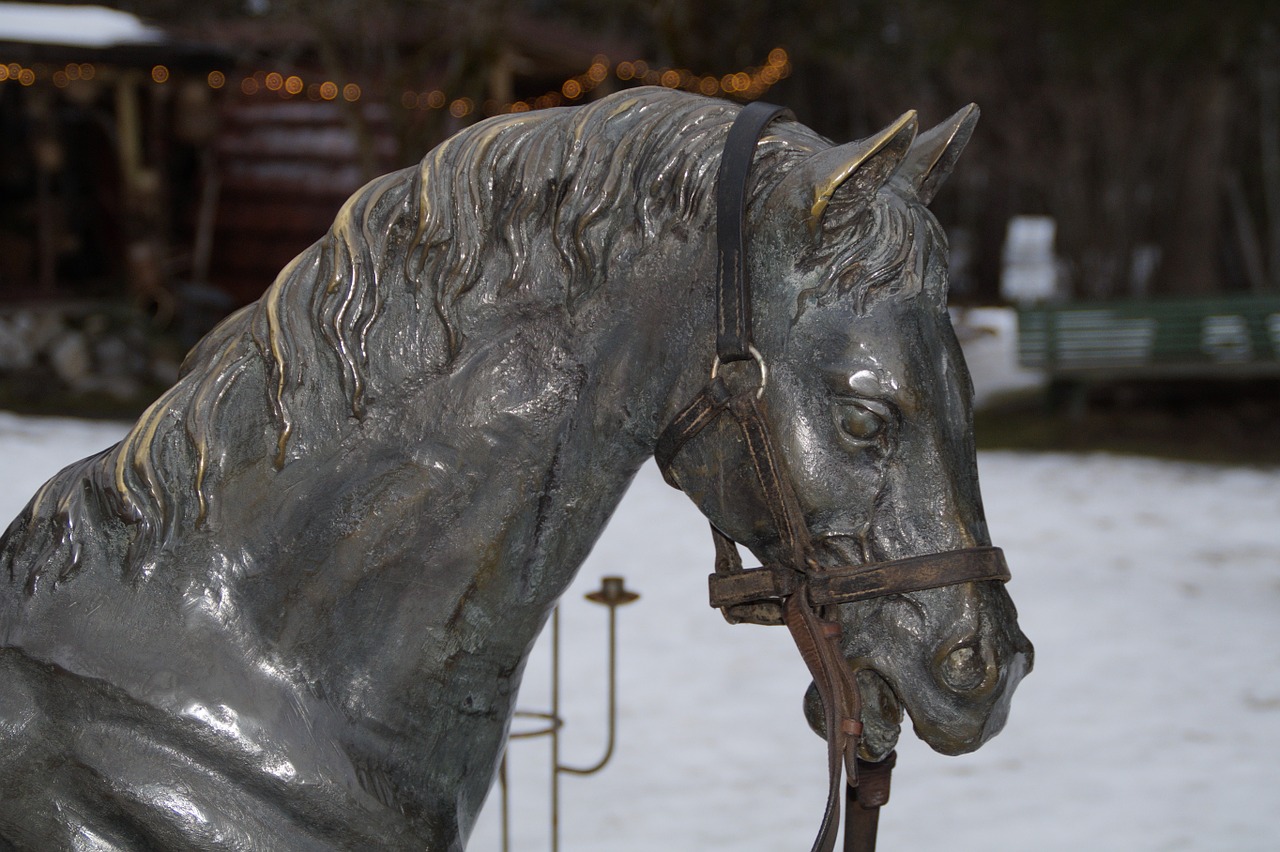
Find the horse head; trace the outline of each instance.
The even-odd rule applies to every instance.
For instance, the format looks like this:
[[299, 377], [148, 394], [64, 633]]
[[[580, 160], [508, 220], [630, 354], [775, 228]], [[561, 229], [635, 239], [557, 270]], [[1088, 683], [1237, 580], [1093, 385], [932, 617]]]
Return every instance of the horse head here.
[[[978, 110], [971, 106], [919, 138], [914, 112], [869, 139], [805, 153], [778, 179], [758, 192], [747, 214], [746, 269], [754, 290], [754, 337], [759, 360], [720, 367], [728, 382], [759, 386], [758, 409], [806, 532], [805, 557], [816, 571], [986, 547], [990, 542], [980, 498], [972, 426], [972, 385], [946, 308], [947, 239], [926, 207], [972, 133]], [[896, 744], [904, 707], [922, 738], [941, 753], [973, 751], [1003, 727], [1014, 688], [1032, 666], [1033, 648], [1017, 626], [1016, 611], [1002, 583], [985, 579], [826, 606], [823, 617], [842, 626], [840, 648], [862, 696], [862, 757], [881, 760]], [[670, 474], [721, 533], [751, 550], [766, 566], [794, 560], [752, 465], [750, 442], [729, 418], [721, 418], [675, 456]], [[821, 733], [824, 711], [812, 688], [805, 706], [810, 723]]]

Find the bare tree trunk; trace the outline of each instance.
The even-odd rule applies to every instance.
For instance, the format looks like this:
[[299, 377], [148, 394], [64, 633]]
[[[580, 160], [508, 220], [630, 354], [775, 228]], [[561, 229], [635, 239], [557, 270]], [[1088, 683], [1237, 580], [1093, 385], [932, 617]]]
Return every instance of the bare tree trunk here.
[[1160, 290], [1169, 295], [1205, 295], [1221, 290], [1218, 273], [1217, 252], [1222, 209], [1223, 165], [1227, 145], [1232, 95], [1231, 79], [1216, 71], [1195, 84], [1189, 94], [1191, 114], [1186, 139], [1182, 147], [1181, 169], [1173, 178], [1179, 181], [1179, 189], [1165, 242], [1164, 259], [1158, 282]]
[[1265, 210], [1268, 257], [1268, 281], [1271, 289], [1280, 291], [1280, 63], [1274, 58], [1278, 40], [1274, 31], [1268, 31], [1263, 43], [1265, 47], [1263, 61], [1259, 71], [1259, 117], [1260, 147]]
[[[377, 160], [375, 139], [362, 104], [355, 100], [343, 97], [338, 100], [344, 123], [357, 141], [358, 160], [363, 181], [371, 180], [382, 171]], [[349, 79], [338, 46], [338, 34], [335, 28], [336, 24], [322, 15], [315, 15], [312, 20], [321, 61], [330, 79], [337, 80]]]
[[1226, 177], [1225, 188], [1228, 204], [1230, 208], [1244, 275], [1249, 285], [1250, 290], [1256, 293], [1264, 293], [1268, 288], [1262, 249], [1255, 221], [1249, 207], [1243, 185], [1239, 175], [1235, 170], [1231, 170]]

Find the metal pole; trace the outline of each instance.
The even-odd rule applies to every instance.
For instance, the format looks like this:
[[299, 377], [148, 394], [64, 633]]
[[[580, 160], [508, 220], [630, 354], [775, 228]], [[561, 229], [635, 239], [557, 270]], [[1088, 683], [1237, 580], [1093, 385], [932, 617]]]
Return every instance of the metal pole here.
[[507, 761], [505, 751], [499, 766], [500, 805], [501, 809], [500, 817], [501, 821], [501, 852], [510, 852], [509, 791], [507, 775]]
[[608, 625], [607, 697], [607, 738], [605, 750], [602, 757], [595, 763], [588, 767], [575, 767], [557, 764], [558, 771], [579, 775], [588, 775], [600, 771], [609, 761], [614, 751], [616, 736], [616, 606], [609, 606]]
[[[550, 798], [551, 852], [559, 852], [559, 779], [561, 767], [559, 757], [559, 724], [554, 724], [551, 733], [551, 794]], [[560, 661], [559, 632], [559, 607], [552, 613], [552, 643], [551, 678], [552, 682], [551, 709], [552, 718], [558, 723], [562, 718], [560, 714], [560, 689], [559, 666]]]
[[[552, 613], [550, 626], [551, 640], [551, 700], [549, 713], [516, 710], [516, 717], [543, 719], [549, 723], [544, 727], [531, 731], [510, 734], [510, 739], [516, 739], [549, 736], [551, 749], [550, 836], [551, 852], [559, 852], [559, 783], [561, 774], [591, 775], [603, 769], [612, 757], [616, 742], [617, 716], [616, 607], [635, 601], [639, 595], [626, 589], [622, 577], [603, 577], [601, 589], [584, 596], [590, 601], [608, 607], [607, 718], [607, 739], [603, 757], [587, 767], [568, 766], [560, 762], [560, 729], [563, 725], [560, 709], [560, 627], [558, 606]], [[502, 852], [509, 852], [510, 825], [509, 820], [509, 798], [506, 754], [500, 765]]]
[[557, 763], [558, 771], [580, 775], [590, 775], [602, 770], [612, 757], [616, 740], [616, 711], [617, 687], [616, 680], [616, 621], [617, 607], [635, 601], [638, 595], [625, 589], [621, 577], [604, 577], [601, 590], [586, 595], [587, 600], [607, 606], [609, 611], [608, 632], [607, 689], [607, 741], [603, 756], [595, 763], [587, 767], [573, 767]]

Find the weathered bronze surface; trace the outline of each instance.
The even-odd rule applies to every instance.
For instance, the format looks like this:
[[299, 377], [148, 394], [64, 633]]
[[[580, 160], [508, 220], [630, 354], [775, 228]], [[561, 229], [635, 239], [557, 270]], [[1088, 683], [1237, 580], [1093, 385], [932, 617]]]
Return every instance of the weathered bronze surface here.
[[[288, 266], [261, 300], [228, 319], [191, 352], [181, 378], [116, 447], [70, 466], [42, 488], [0, 541], [0, 846], [40, 849], [462, 849], [500, 758], [525, 658], [545, 620], [666, 425], [704, 382], [714, 354], [714, 177], [735, 105], [664, 90], [637, 89], [580, 108], [492, 118], [444, 142], [416, 167], [375, 180], [349, 200], [328, 235]], [[755, 340], [770, 373], [761, 403], [821, 558], [842, 566], [987, 545], [972, 441], [969, 379], [946, 310], [946, 239], [925, 207], [968, 137], [975, 114], [965, 113], [917, 141], [913, 114], [866, 143], [835, 146], [794, 122], [775, 123], [758, 147], [750, 190], [747, 261], [754, 287]], [[888, 753], [906, 707], [924, 740], [945, 753], [972, 750], [999, 730], [1032, 654], [1002, 584], [988, 580], [839, 605], [846, 657], [859, 671], [867, 758]], [[679, 481], [712, 523], [768, 562], [779, 544], [744, 469], [741, 435], [718, 423], [681, 451]]]

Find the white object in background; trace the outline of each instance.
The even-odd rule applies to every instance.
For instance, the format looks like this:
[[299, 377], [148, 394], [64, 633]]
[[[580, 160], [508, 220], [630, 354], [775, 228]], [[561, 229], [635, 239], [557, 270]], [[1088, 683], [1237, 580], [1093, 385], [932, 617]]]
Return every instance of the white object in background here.
[[1017, 304], [1048, 300], [1058, 295], [1057, 263], [1054, 252], [1056, 221], [1050, 216], [1014, 216], [1008, 223], [1003, 254], [1003, 265], [1000, 292], [1004, 300]]
[[101, 6], [74, 6], [27, 3], [0, 3], [0, 41], [24, 43], [56, 44], [86, 47], [106, 47], [122, 44], [157, 43], [165, 41], [166, 37], [162, 29], [146, 24], [134, 14]]

